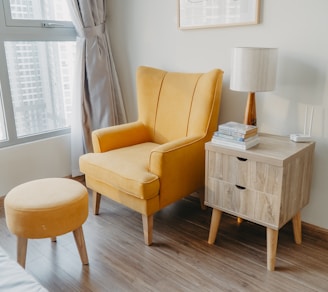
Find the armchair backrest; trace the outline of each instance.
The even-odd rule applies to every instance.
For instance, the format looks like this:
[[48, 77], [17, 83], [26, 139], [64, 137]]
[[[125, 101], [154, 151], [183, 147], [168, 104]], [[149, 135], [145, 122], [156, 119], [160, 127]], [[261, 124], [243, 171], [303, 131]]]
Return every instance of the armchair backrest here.
[[161, 144], [180, 138], [194, 135], [201, 136], [209, 140], [213, 133], [217, 128], [221, 94], [223, 71], [215, 69], [207, 73], [187, 73], [169, 72], [153, 68], [141, 66], [137, 71], [137, 86], [138, 110], [139, 120], [148, 127], [153, 142]]

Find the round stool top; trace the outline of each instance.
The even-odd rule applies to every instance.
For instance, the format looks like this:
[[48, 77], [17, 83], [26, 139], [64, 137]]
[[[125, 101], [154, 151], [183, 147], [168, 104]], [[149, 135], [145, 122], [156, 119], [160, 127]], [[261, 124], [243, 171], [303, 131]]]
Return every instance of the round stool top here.
[[44, 209], [56, 207], [67, 204], [76, 200], [78, 200], [87, 195], [87, 189], [80, 183], [71, 179], [61, 178], [47, 178], [43, 179], [39, 179], [24, 183], [12, 189], [7, 195], [5, 199], [7, 205], [14, 206], [16, 210], [19, 209], [25, 210], [32, 209]]
[[88, 192], [85, 186], [75, 180], [64, 178], [45, 178], [24, 183], [14, 188], [6, 195], [4, 203], [7, 226], [10, 231], [18, 236], [25, 238], [39, 238], [54, 237], [77, 229], [84, 223], [88, 216]]

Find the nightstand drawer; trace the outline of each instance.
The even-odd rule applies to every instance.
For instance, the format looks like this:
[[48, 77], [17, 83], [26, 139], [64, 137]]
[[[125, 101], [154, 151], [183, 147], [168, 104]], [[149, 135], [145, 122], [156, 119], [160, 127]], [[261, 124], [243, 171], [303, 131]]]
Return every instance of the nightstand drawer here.
[[207, 184], [205, 195], [205, 204], [211, 206], [220, 210], [245, 219], [250, 219], [254, 222], [270, 227], [277, 228], [279, 224], [279, 197], [274, 195], [249, 189], [213, 178], [209, 178]]
[[283, 168], [278, 166], [268, 164], [268, 163], [252, 159], [248, 159], [241, 156], [235, 156], [209, 151], [207, 153], [208, 157], [207, 176], [228, 182], [234, 185], [238, 185], [246, 188], [275, 195], [279, 195], [281, 192], [283, 177]]

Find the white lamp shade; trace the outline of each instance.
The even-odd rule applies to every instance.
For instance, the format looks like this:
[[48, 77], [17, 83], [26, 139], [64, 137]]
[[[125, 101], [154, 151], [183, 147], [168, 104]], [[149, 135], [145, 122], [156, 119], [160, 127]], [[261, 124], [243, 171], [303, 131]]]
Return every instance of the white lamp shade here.
[[232, 62], [231, 69], [230, 88], [235, 91], [252, 92], [261, 92], [274, 90], [276, 80], [277, 62], [278, 48], [262, 48], [240, 47], [232, 49]]

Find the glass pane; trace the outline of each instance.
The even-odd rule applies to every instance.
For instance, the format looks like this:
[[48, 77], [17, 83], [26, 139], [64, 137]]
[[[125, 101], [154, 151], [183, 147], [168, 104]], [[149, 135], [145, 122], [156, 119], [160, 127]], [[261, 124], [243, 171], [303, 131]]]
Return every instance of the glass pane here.
[[18, 19], [41, 20], [46, 20], [67, 21], [71, 21], [69, 10], [67, 4], [67, 0], [10, 0], [10, 5], [11, 15], [12, 19]]
[[3, 105], [2, 94], [1, 89], [1, 85], [0, 88], [0, 141], [2, 141], [7, 140], [7, 136], [5, 120], [4, 116]]
[[12, 99], [16, 126], [17, 136], [20, 137], [42, 133], [65, 128], [70, 127], [70, 121], [72, 102], [72, 85], [74, 65], [75, 42], [46, 42], [19, 41], [15, 42], [5, 42], [5, 47]]

